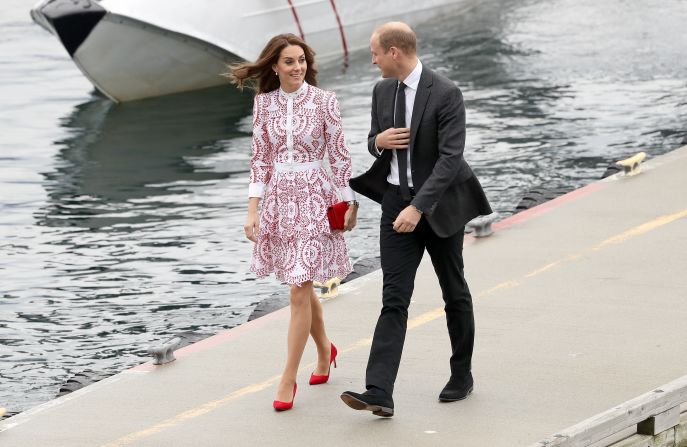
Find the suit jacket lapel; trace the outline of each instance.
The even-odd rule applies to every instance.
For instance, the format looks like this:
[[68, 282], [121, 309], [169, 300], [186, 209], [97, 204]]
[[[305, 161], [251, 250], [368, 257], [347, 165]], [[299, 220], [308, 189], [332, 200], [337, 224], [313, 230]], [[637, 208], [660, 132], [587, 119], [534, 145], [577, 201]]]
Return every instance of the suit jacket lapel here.
[[433, 82], [433, 76], [431, 70], [428, 68], [423, 66], [419, 83], [415, 98], [411, 120], [411, 136], [409, 146], [411, 157], [414, 146], [415, 139], [419, 126], [420, 121], [422, 117], [431, 92], [431, 86]]

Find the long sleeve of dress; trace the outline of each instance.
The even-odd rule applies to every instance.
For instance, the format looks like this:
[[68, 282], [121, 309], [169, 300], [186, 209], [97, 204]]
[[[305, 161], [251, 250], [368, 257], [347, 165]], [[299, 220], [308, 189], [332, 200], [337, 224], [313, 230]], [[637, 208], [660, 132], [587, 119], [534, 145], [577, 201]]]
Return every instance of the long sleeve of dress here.
[[346, 145], [342, 125], [338, 101], [334, 93], [329, 93], [326, 98], [325, 127], [325, 133], [324, 133], [328, 156], [334, 182], [341, 192], [343, 200], [348, 201], [355, 200], [355, 193], [348, 184], [351, 176], [351, 160], [350, 153]]
[[272, 174], [273, 156], [269, 142], [269, 136], [267, 132], [265, 118], [266, 113], [261, 104], [261, 95], [256, 95], [254, 100], [253, 117], [252, 156], [250, 160], [250, 180], [248, 196], [262, 198], [264, 194], [265, 186], [269, 181]]

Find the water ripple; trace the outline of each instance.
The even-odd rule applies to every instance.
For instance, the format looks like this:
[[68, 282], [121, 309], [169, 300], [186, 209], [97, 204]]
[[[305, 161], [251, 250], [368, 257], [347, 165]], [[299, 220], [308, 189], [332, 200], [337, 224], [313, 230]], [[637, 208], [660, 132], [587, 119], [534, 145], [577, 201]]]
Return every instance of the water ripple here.
[[[184, 331], [211, 333], [245, 322], [258, 300], [285, 289], [273, 280], [255, 280], [248, 270], [252, 245], [243, 235], [251, 135], [251, 96], [225, 88], [117, 105], [95, 94], [56, 40], [27, 19], [32, 0], [8, 0], [0, 22], [4, 33], [0, 39], [0, 82], [2, 139], [0, 145], [0, 271], [5, 279], [0, 287], [0, 403], [16, 412], [53, 398], [67, 378], [86, 369], [110, 374], [144, 361], [149, 344]], [[467, 107], [468, 133], [465, 153], [497, 211], [508, 216], [526, 190], [537, 186], [574, 188], [598, 179], [609, 163], [643, 149], [653, 157], [674, 149], [687, 134], [687, 61], [683, 56], [687, 2], [668, 0], [647, 6], [621, 0], [483, 1], [460, 17], [446, 17], [417, 28], [423, 62], [456, 81], [462, 89]], [[349, 70], [322, 66], [320, 83], [338, 93], [356, 175], [372, 162], [366, 148], [371, 90], [379, 75], [365, 50], [351, 54]], [[379, 207], [363, 198], [358, 230], [347, 235], [353, 259], [377, 254]]]

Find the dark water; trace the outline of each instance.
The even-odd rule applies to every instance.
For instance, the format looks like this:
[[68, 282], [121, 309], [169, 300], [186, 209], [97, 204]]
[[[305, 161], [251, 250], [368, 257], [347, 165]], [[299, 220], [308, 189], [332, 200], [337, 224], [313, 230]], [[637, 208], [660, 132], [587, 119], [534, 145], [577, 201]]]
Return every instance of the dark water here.
[[[250, 140], [251, 96], [222, 88], [116, 106], [96, 95], [55, 39], [27, 19], [32, 0], [5, 0], [0, 18], [0, 339], [0, 405], [17, 412], [51, 399], [69, 376], [87, 369], [110, 374], [144, 361], [145, 348], [152, 342], [183, 331], [213, 333], [245, 322], [257, 302], [284, 288], [273, 280], [254, 281], [248, 269], [251, 244], [243, 238]], [[686, 1], [674, 0], [646, 3], [619, 0], [539, 1], [476, 1], [473, 8], [459, 17], [447, 17], [418, 27], [422, 61], [459, 82], [468, 107], [468, 142], [465, 155], [478, 174], [495, 209], [506, 217], [531, 186], [579, 187], [599, 178], [609, 163], [641, 150], [655, 157], [678, 146], [687, 133]], [[365, 148], [371, 89], [378, 76], [365, 50], [352, 55], [346, 73], [337, 66], [322, 67], [321, 86], [337, 91], [357, 174], [371, 162]], [[348, 236], [353, 260], [376, 254], [378, 208], [364, 199], [358, 229]]]

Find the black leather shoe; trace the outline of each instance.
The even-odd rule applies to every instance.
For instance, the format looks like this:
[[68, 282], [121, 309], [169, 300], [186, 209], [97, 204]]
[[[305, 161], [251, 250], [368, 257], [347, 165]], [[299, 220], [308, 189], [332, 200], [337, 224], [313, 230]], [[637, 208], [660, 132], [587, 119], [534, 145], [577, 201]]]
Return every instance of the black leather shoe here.
[[471, 373], [467, 377], [457, 378], [452, 377], [440, 393], [439, 397], [439, 401], [444, 402], [451, 402], [463, 400], [473, 391], [474, 383]]
[[368, 391], [362, 394], [349, 391], [347, 391], [341, 394], [341, 399], [350, 407], [357, 410], [365, 410], [370, 411], [375, 415], [382, 417], [391, 417], [394, 413], [394, 406], [392, 398]]

